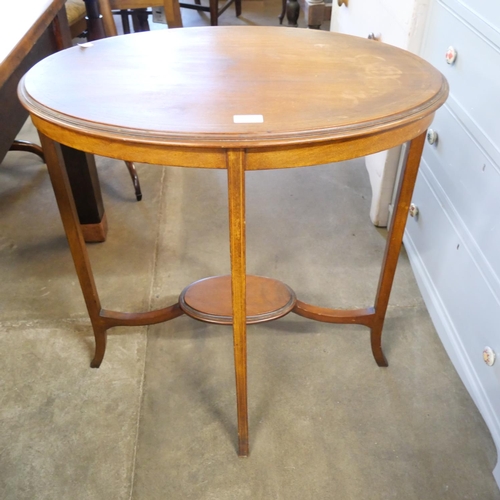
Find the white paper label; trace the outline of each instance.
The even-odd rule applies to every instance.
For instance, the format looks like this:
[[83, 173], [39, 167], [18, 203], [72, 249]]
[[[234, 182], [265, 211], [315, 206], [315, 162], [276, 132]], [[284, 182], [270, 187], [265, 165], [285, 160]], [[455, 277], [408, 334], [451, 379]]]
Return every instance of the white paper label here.
[[263, 123], [264, 121], [263, 115], [233, 115], [233, 119], [234, 123]]

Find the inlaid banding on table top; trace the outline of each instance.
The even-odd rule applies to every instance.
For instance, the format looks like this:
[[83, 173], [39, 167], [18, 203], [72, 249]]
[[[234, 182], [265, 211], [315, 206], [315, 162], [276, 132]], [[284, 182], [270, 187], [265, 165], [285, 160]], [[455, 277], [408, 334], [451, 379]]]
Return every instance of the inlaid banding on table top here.
[[[179, 305], [186, 314], [194, 318], [205, 322], [228, 325], [233, 323], [231, 287], [231, 275], [206, 278], [193, 283], [186, 287], [182, 292], [179, 298]], [[285, 284], [275, 279], [251, 275], [246, 275], [246, 298], [247, 324], [256, 324], [280, 318], [292, 311], [296, 303], [296, 296], [293, 290]]]
[[[31, 70], [20, 86], [20, 98], [30, 112], [61, 127], [89, 134], [169, 145], [244, 147], [250, 143], [254, 146], [272, 146], [358, 137], [396, 128], [415, 122], [434, 112], [446, 99], [449, 90], [445, 78], [427, 62], [401, 49], [356, 37], [327, 32], [309, 32], [273, 27], [238, 27], [234, 26], [155, 31], [99, 40], [87, 49], [75, 47], [48, 58]], [[234, 123], [234, 115], [263, 115], [263, 123]], [[54, 78], [64, 67], [65, 79]], [[169, 46], [169, 51], [157, 51], [161, 46]], [[295, 47], [290, 59], [290, 43]]]

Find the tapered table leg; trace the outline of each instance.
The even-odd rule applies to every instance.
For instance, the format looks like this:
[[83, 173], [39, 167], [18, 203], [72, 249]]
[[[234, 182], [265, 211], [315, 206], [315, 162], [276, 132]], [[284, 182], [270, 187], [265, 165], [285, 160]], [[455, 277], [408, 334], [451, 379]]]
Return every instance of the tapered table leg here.
[[106, 327], [100, 316], [101, 306], [94, 279], [83, 235], [65, 164], [61, 146], [57, 143], [40, 133], [40, 138], [56, 199], [78, 277], [94, 332], [96, 344], [96, 354], [90, 366], [98, 367], [103, 359], [106, 343]]
[[391, 223], [387, 240], [375, 302], [375, 317], [371, 329], [371, 346], [374, 357], [378, 365], [384, 367], [389, 366], [382, 350], [381, 341], [382, 329], [399, 256], [415, 182], [418, 171], [426, 134], [424, 133], [411, 141], [408, 145], [403, 170], [401, 174], [397, 192], [395, 213]]
[[231, 270], [232, 304], [233, 312], [233, 335], [235, 370], [237, 403], [238, 435], [238, 455], [242, 457], [248, 456], [249, 449], [248, 438], [247, 380], [246, 316], [246, 250], [245, 227], [245, 153], [241, 150], [229, 150], [227, 156], [229, 211]]

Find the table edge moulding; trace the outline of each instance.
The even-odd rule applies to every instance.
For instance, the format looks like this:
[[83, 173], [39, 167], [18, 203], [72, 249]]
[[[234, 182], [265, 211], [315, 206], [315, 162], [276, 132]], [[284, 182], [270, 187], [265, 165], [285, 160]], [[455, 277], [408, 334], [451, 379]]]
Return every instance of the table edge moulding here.
[[[202, 321], [232, 325], [236, 380], [239, 456], [248, 456], [246, 324], [273, 320], [290, 312], [322, 322], [366, 325], [369, 329], [372, 353], [378, 366], [388, 366], [381, 345], [382, 330], [425, 135], [435, 112], [447, 99], [448, 87], [445, 77], [419, 57], [394, 47], [336, 33], [264, 27], [221, 27], [158, 31], [102, 40], [85, 49], [76, 47], [45, 60], [30, 71], [19, 85], [19, 95], [40, 133], [55, 194], [95, 336], [96, 348], [91, 367], [99, 367], [105, 354], [107, 329], [116, 326], [151, 325], [186, 314]], [[115, 158], [171, 166], [226, 169], [228, 180], [231, 276], [204, 278], [184, 288], [177, 303], [156, 311], [125, 313], [102, 308], [68, 183], [60, 144]], [[309, 166], [351, 159], [409, 142], [399, 188], [395, 213], [389, 232], [374, 304], [361, 309], [343, 310], [319, 307], [297, 300], [294, 290], [274, 279], [246, 275], [245, 171]], [[88, 70], [94, 85], [75, 98], [71, 83]], [[172, 47], [163, 66], [144, 56], [161, 43]], [[114, 96], [127, 94], [126, 107], [115, 103], [105, 86], [114, 89]], [[123, 68], [116, 76], [105, 68], [111, 59], [115, 68]], [[249, 115], [254, 118], [241, 124], [232, 116]], [[138, 83], [134, 87], [126, 77], [133, 73]], [[51, 76], [59, 64], [66, 71], [57, 71], [57, 82]], [[299, 48], [291, 53], [290, 46]]]

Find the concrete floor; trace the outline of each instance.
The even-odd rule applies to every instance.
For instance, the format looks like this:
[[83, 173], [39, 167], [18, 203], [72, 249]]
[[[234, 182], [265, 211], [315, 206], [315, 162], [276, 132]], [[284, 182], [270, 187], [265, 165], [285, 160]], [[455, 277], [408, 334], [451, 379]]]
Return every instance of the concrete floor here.
[[[390, 368], [378, 368], [371, 356], [368, 333], [364, 327], [325, 325], [291, 315], [272, 323], [248, 327], [250, 458], [240, 460], [236, 454], [236, 420], [231, 328], [200, 323], [186, 317], [148, 328], [111, 329], [106, 356], [99, 371], [88, 368], [93, 350], [93, 337], [44, 165], [34, 155], [10, 152], [0, 167], [0, 204], [2, 227], [0, 235], [0, 417], [0, 498], [6, 499], [132, 499], [261, 500], [500, 499], [499, 492], [491, 474], [497, 454], [487, 428], [451, 364], [430, 321], [405, 255], [401, 256], [383, 337]], [[145, 199], [137, 203], [124, 163], [99, 157], [98, 165], [110, 228], [107, 243], [88, 245], [104, 307], [132, 312], [173, 303], [184, 286], [199, 278], [229, 272], [226, 181], [224, 172], [137, 165]], [[362, 307], [373, 301], [385, 236], [368, 221], [370, 194], [367, 172], [361, 160], [305, 169], [248, 173], [248, 272], [272, 276], [289, 284], [304, 301], [326, 306]], [[244, 13], [257, 24], [273, 24], [279, 9], [257, 1], [244, 3]], [[34, 128], [28, 122], [20, 137], [36, 140]], [[231, 8], [223, 19], [234, 20]]]

